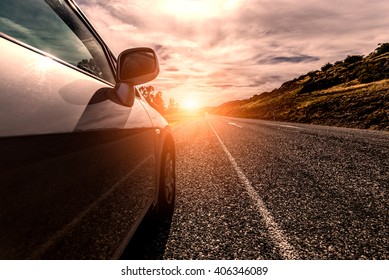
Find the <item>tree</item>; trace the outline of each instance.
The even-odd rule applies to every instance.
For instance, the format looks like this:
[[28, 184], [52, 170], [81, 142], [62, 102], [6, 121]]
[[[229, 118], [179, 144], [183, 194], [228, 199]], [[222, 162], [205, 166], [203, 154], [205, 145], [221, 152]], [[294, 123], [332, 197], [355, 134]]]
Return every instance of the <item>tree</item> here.
[[171, 110], [175, 108], [175, 102], [174, 98], [170, 98], [169, 101], [168, 109]]
[[348, 55], [344, 61], [344, 63], [348, 65], [351, 64], [361, 61], [363, 58], [363, 56], [361, 55], [354, 55], [352, 56]]
[[162, 92], [160, 91], [159, 90], [155, 96], [154, 101], [155, 109], [161, 113], [161, 114], [165, 113], [165, 103], [162, 96]]
[[179, 109], [179, 104], [176, 102], [175, 102], [174, 98], [170, 98], [169, 100], [169, 104], [167, 110], [166, 108], [166, 113], [174, 113], [178, 111]]
[[139, 88], [140, 93], [142, 94], [150, 105], [153, 106], [154, 98], [154, 94], [153, 96], [154, 91], [154, 87], [152, 86], [143, 86]]
[[378, 55], [379, 55], [389, 52], [389, 43], [381, 43], [377, 44], [380, 46], [377, 48], [376, 47], [375, 54]]
[[154, 92], [154, 87], [152, 86], [143, 86], [138, 89], [150, 105], [162, 114], [166, 113], [165, 112], [165, 103], [163, 99], [163, 93], [160, 91], [158, 91], [155, 95]]
[[329, 62], [327, 63], [321, 67], [321, 71], [325, 72], [334, 66]]

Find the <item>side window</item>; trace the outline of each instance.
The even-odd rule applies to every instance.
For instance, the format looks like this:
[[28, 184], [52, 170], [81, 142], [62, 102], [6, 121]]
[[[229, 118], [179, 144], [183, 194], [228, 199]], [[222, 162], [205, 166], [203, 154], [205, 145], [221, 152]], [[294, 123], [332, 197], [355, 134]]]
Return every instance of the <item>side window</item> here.
[[90, 73], [111, 83], [115, 83], [115, 79], [102, 47], [90, 31], [72, 11], [63, 0], [0, 0], [0, 31], [16, 39], [52, 55], [70, 64]]

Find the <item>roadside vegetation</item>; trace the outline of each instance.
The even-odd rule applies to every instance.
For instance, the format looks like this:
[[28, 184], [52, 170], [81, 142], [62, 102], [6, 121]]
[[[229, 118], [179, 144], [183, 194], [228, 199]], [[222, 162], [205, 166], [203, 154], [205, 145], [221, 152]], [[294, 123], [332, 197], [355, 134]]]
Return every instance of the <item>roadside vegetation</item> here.
[[293, 122], [297, 122], [358, 128], [384, 130], [389, 130], [389, 43], [380, 44], [373, 52], [366, 56], [355, 55], [346, 57], [344, 60], [326, 64], [319, 70], [313, 71], [285, 83], [281, 87], [270, 92], [265, 92], [244, 100], [231, 101], [214, 108], [210, 112], [223, 115], [241, 117]]
[[204, 116], [206, 108], [195, 108], [189, 109], [181, 108], [179, 104], [175, 102], [174, 98], [170, 98], [167, 106], [163, 98], [163, 93], [160, 91], [156, 92], [154, 87], [150, 85], [146, 86], [142, 86], [138, 88], [139, 91], [150, 105], [163, 115], [168, 122], [172, 124], [172, 123], [176, 123], [183, 119], [187, 119], [196, 118]]

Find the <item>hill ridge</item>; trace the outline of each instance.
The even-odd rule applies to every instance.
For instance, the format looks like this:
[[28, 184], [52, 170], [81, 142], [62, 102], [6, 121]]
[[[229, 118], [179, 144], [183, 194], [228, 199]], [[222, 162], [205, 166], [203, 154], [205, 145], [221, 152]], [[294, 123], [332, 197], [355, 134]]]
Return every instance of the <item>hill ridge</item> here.
[[319, 70], [312, 71], [295, 79], [285, 82], [277, 89], [256, 95], [244, 100], [229, 101], [211, 110], [212, 113], [231, 116], [317, 124], [381, 130], [389, 130], [389, 43], [380, 44], [373, 52], [366, 56], [357, 55], [347, 56], [343, 61], [338, 61], [333, 64], [327, 63]]

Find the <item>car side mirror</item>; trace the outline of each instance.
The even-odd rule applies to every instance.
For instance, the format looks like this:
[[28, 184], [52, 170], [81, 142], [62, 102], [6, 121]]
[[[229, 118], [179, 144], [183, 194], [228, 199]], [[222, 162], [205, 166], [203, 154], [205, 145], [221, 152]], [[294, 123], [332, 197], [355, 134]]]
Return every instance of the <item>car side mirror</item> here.
[[134, 48], [123, 51], [118, 58], [117, 81], [123, 83], [128, 83], [134, 86], [137, 85], [149, 82], [157, 77], [159, 73], [159, 66], [158, 59], [156, 53], [152, 49], [148, 48]]
[[156, 53], [151, 48], [134, 48], [123, 51], [118, 57], [117, 72], [117, 83], [115, 87], [115, 92], [123, 104], [132, 108], [135, 98], [135, 90], [134, 86], [148, 82], [156, 78], [159, 73], [159, 65]]

